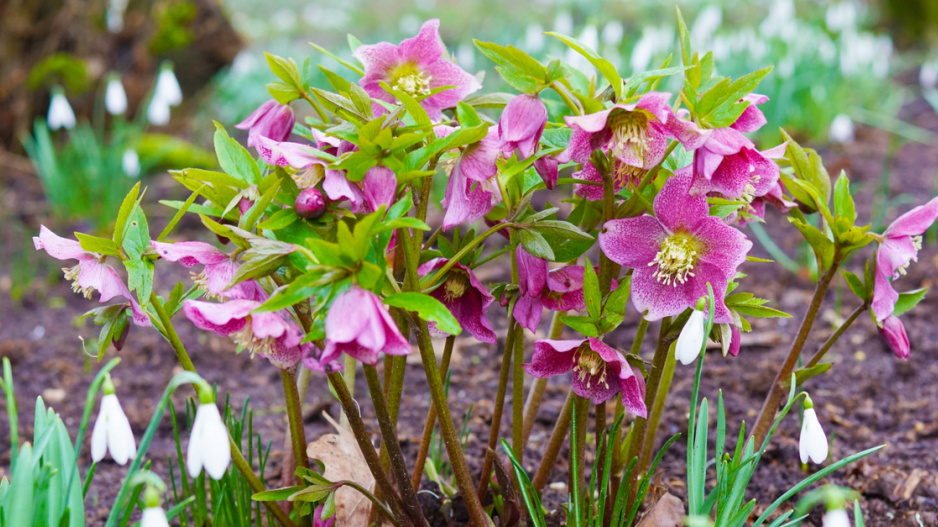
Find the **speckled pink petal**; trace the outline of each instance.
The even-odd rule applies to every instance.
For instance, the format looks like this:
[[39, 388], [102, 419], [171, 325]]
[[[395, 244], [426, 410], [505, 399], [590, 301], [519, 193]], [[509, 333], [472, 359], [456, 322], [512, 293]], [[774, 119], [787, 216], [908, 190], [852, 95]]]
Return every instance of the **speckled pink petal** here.
[[640, 216], [640, 217], [611, 220], [605, 223], [599, 235], [599, 245], [605, 255], [618, 264], [635, 269], [644, 268], [655, 259], [661, 244], [668, 235], [657, 219], [650, 216]]
[[741, 99], [750, 103], [737, 120], [731, 127], [741, 132], [754, 132], [760, 129], [767, 121], [764, 114], [757, 106], [769, 100], [767, 96], [753, 93], [745, 96]]
[[256, 302], [245, 300], [234, 300], [222, 303], [216, 303], [194, 300], [184, 300], [183, 305], [183, 311], [186, 316], [194, 325], [200, 329], [214, 332], [220, 335], [226, 336], [241, 330], [247, 322], [247, 316], [260, 305]]
[[585, 340], [544, 340], [535, 341], [533, 357], [529, 363], [524, 364], [525, 371], [530, 375], [537, 378], [547, 378], [569, 372], [575, 366], [575, 351]]
[[691, 184], [691, 178], [687, 176], [678, 176], [668, 179], [654, 200], [654, 209], [656, 217], [663, 226], [672, 232], [692, 230], [696, 224], [709, 215], [709, 208], [705, 196], [690, 196], [689, 191]]
[[123, 297], [129, 299], [133, 299], [133, 296], [124, 282], [113, 268], [94, 259], [84, 260], [79, 263], [80, 270], [78, 280], [79, 286], [83, 288], [92, 288], [100, 294], [99, 302], [105, 302], [117, 296]]
[[887, 237], [891, 238], [895, 237], [920, 235], [924, 232], [935, 222], [938, 217], [938, 196], [924, 205], [913, 208], [896, 219], [887, 229], [884, 234]]

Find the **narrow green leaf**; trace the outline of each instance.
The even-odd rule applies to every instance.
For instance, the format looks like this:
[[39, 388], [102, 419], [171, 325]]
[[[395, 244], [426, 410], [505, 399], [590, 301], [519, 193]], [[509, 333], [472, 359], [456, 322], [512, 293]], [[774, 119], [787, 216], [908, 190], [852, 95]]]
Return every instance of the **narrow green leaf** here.
[[603, 58], [585, 44], [576, 39], [558, 33], [548, 32], [544, 34], [555, 37], [562, 41], [575, 51], [583, 56], [605, 77], [612, 87], [616, 95], [617, 100], [621, 100], [624, 87], [623, 82], [615, 67], [607, 60]]
[[587, 256], [584, 267], [583, 286], [584, 299], [589, 315], [594, 321], [598, 321], [601, 315], [601, 306], [602, 296], [600, 290], [599, 281], [594, 268]]

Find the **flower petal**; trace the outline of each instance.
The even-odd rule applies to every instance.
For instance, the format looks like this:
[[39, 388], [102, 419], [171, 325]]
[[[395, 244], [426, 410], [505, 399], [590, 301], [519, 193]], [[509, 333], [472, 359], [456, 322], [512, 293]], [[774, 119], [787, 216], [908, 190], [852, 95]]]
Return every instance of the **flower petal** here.
[[922, 234], [935, 222], [938, 217], [938, 196], [924, 205], [913, 208], [895, 220], [886, 230], [884, 235], [889, 238], [905, 236], [914, 236]]
[[575, 350], [586, 340], [553, 340], [546, 339], [535, 341], [534, 352], [530, 363], [523, 364], [525, 371], [530, 375], [537, 378], [546, 378], [566, 373], [574, 367], [575, 361]]
[[95, 259], [94, 255], [83, 250], [78, 241], [62, 238], [43, 225], [40, 225], [40, 233], [38, 237], [33, 237], [34, 246], [36, 250], [45, 250], [48, 255], [59, 260], [64, 260], [73, 259], [82, 260]]
[[618, 264], [635, 269], [646, 269], [649, 263], [654, 260], [661, 245], [668, 234], [656, 218], [649, 216], [611, 220], [605, 223], [599, 235], [599, 245], [605, 255]]
[[204, 242], [194, 241], [188, 241], [172, 243], [161, 242], [153, 240], [151, 243], [156, 252], [163, 258], [171, 262], [177, 262], [185, 267], [190, 268], [197, 264], [217, 264], [226, 261], [230, 261], [229, 255], [212, 245]]
[[247, 316], [261, 304], [248, 300], [232, 300], [222, 303], [215, 303], [196, 300], [184, 300], [183, 305], [183, 311], [187, 318], [199, 329], [212, 331], [220, 335], [227, 336], [244, 328]]
[[693, 196], [689, 195], [692, 179], [688, 176], [676, 176], [667, 180], [661, 190], [655, 198], [654, 203], [654, 209], [656, 218], [665, 228], [672, 232], [683, 231], [692, 231], [697, 224], [703, 219], [709, 217], [709, 208], [705, 195]]

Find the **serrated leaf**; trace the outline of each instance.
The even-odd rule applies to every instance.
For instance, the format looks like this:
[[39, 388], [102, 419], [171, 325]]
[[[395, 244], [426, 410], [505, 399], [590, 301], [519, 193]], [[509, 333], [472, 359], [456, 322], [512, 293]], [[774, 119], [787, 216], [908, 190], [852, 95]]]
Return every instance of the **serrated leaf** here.
[[547, 72], [543, 65], [535, 59], [523, 51], [510, 45], [504, 46], [489, 42], [484, 42], [477, 40], [473, 40], [474, 44], [483, 54], [494, 62], [499, 65], [509, 65], [522, 72], [533, 80], [542, 82], [545, 80]]
[[605, 77], [612, 87], [616, 95], [616, 100], [621, 100], [624, 87], [622, 80], [615, 67], [607, 60], [603, 58], [585, 44], [576, 39], [558, 33], [550, 32], [546, 32], [545, 34], [559, 39], [569, 46], [569, 47], [583, 56]]
[[122, 246], [123, 238], [127, 220], [138, 201], [140, 186], [138, 181], [125, 197], [119, 209], [113, 234], [113, 240], [117, 246]]
[[421, 318], [429, 322], [434, 322], [439, 330], [452, 335], [459, 335], [462, 329], [458, 322], [446, 306], [435, 298], [422, 293], [412, 292], [394, 293], [383, 300], [385, 304], [418, 313]]
[[834, 191], [834, 211], [836, 216], [843, 217], [847, 219], [851, 225], [857, 218], [855, 204], [850, 192], [849, 186], [850, 182], [843, 169], [835, 182]]
[[114, 256], [119, 255], [119, 247], [112, 239], [99, 237], [75, 231], [75, 235], [80, 244], [82, 249], [88, 252]]

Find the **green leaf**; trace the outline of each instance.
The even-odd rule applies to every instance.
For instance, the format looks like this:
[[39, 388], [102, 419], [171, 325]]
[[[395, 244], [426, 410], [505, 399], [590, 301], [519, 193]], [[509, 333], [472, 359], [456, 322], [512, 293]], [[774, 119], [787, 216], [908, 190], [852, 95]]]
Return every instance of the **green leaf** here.
[[74, 232], [75, 235], [80, 244], [82, 249], [88, 252], [98, 253], [98, 254], [115, 256], [119, 255], [119, 247], [112, 239], [104, 238], [86, 234], [81, 232]]
[[617, 100], [622, 99], [624, 86], [622, 80], [615, 67], [607, 60], [603, 58], [583, 43], [573, 38], [558, 33], [548, 32], [545, 34], [555, 37], [562, 41], [574, 50], [583, 56], [605, 77], [612, 87], [616, 95]]
[[571, 223], [566, 221], [554, 220], [542, 220], [534, 223], [523, 225], [519, 225], [519, 227], [532, 229], [540, 231], [567, 239], [580, 240], [594, 240], [594, 238]]
[[266, 86], [267, 90], [271, 97], [281, 104], [287, 104], [292, 101], [300, 98], [300, 92], [292, 85], [280, 81], [268, 83]]
[[285, 84], [294, 86], [294, 91], [302, 88], [303, 85], [300, 79], [299, 69], [296, 63], [293, 59], [280, 57], [266, 52], [264, 53], [271, 71]]
[[138, 181], [125, 197], [119, 209], [113, 234], [113, 240], [117, 246], [121, 246], [127, 221], [133, 209], [138, 202], [140, 184]]
[[127, 224], [122, 247], [127, 257], [123, 262], [128, 274], [128, 288], [132, 291], [136, 291], [139, 302], [142, 306], [148, 305], [152, 287], [154, 267], [153, 262], [145, 257], [144, 253], [151, 248], [150, 238], [147, 220], [141, 208], [137, 205], [132, 213]]
[[818, 264], [820, 268], [825, 269], [829, 268], [833, 261], [835, 250], [834, 243], [830, 240], [818, 229], [800, 220], [789, 218], [789, 221], [801, 232], [803, 236], [812, 248], [818, 260]]
[[[804, 382], [813, 377], [826, 372], [834, 365], [830, 362], [817, 364], [809, 368], [800, 368], [793, 373], [796, 380], [796, 385], [801, 386]], [[787, 385], [790, 381], [785, 383]]]
[[236, 141], [230, 137], [221, 124], [216, 122], [216, 131], [214, 137], [214, 144], [219, 164], [228, 175], [233, 176], [251, 185], [257, 185], [261, 179], [261, 172], [256, 162], [247, 150]]
[[494, 62], [499, 65], [509, 65], [522, 72], [529, 77], [534, 80], [543, 82], [547, 76], [547, 71], [543, 65], [523, 51], [510, 45], [504, 46], [489, 42], [484, 42], [477, 40], [473, 40], [474, 44], [483, 54]]
[[555, 256], [551, 247], [545, 238], [538, 232], [528, 229], [518, 230], [521, 243], [525, 250], [533, 256], [551, 261], [554, 261]]
[[854, 201], [851, 195], [849, 187], [850, 182], [843, 169], [835, 183], [834, 190], [834, 211], [836, 216], [846, 218], [851, 225], [855, 221], [857, 216]]
[[601, 315], [601, 308], [602, 296], [600, 290], [599, 281], [594, 268], [587, 256], [584, 266], [583, 287], [584, 300], [589, 314], [594, 321], [598, 321]]
[[390, 306], [401, 308], [410, 311], [417, 312], [421, 318], [429, 322], [434, 322], [439, 330], [452, 335], [457, 335], [461, 333], [462, 329], [458, 322], [446, 306], [437, 299], [423, 293], [411, 292], [394, 293], [384, 299], [384, 303]]
[[252, 500], [264, 502], [267, 501], [285, 501], [288, 497], [305, 488], [304, 486], [298, 485], [294, 486], [267, 490], [253, 494], [251, 497]]
[[906, 313], [912, 309], [923, 300], [928, 291], [927, 288], [923, 288], [912, 291], [900, 293], [899, 297], [896, 303], [893, 315], [898, 317]]
[[860, 300], [866, 300], [868, 296], [868, 292], [865, 285], [857, 275], [849, 271], [844, 271], [843, 273], [849, 288]]
[[266, 219], [256, 225], [257, 229], [278, 230], [285, 228], [300, 219], [293, 208], [286, 208], [288, 209], [283, 209], [271, 215]]
[[617, 287], [608, 294], [603, 305], [603, 322], [611, 326], [610, 331], [619, 325], [624, 318], [626, 307], [630, 292], [631, 276], [627, 276], [619, 282]]
[[421, 106], [417, 100], [408, 94], [398, 90], [393, 89], [390, 85], [382, 81], [381, 86], [385, 91], [392, 95], [403, 104], [408, 113], [414, 120], [418, 126], [428, 128], [433, 125], [425, 109]]
[[589, 337], [599, 337], [599, 330], [596, 324], [591, 317], [581, 316], [570, 316], [564, 315], [560, 317], [561, 322], [583, 335]]
[[310, 42], [310, 45], [325, 55], [335, 60], [347, 68], [351, 70], [360, 76], [364, 76], [364, 72], [360, 67], [355, 65], [340, 58], [331, 52], [324, 48], [314, 43]]

